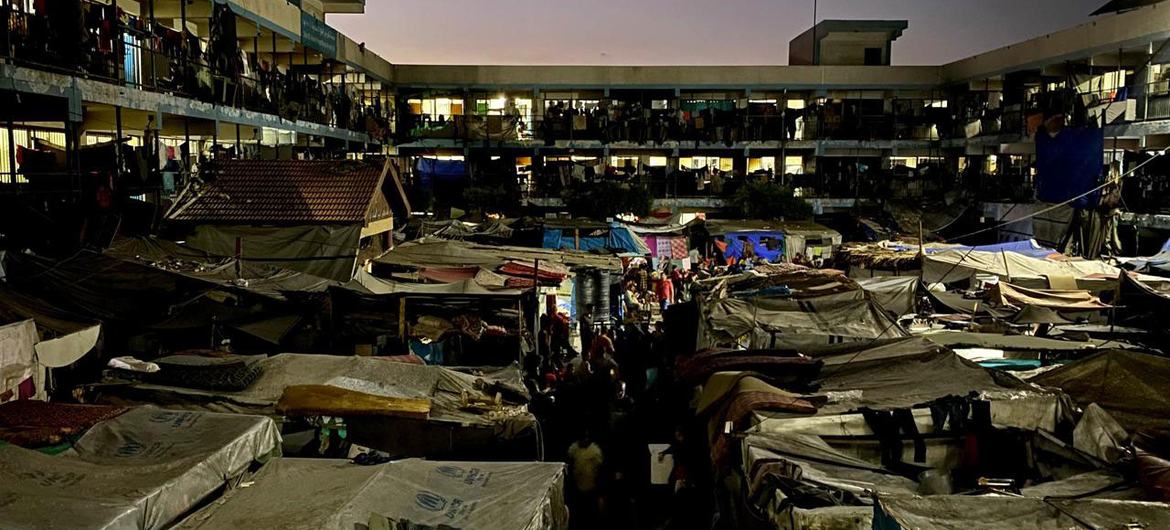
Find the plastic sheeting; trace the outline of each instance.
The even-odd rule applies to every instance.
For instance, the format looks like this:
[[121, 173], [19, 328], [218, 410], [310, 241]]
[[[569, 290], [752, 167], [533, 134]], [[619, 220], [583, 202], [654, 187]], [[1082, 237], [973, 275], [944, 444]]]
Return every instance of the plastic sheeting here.
[[33, 378], [36, 367], [35, 356], [35, 344], [39, 340], [33, 320], [26, 320], [21, 322], [0, 326], [0, 392], [12, 391], [15, 395], [19, 386], [23, 381]]
[[[358, 252], [362, 225], [310, 225], [283, 227], [224, 226], [216, 225], [199, 225], [187, 241], [190, 246], [217, 256], [240, 256], [249, 263], [301, 272], [320, 278], [342, 282], [348, 281], [353, 277]], [[237, 239], [242, 247], [237, 252]]]
[[1106, 529], [1123, 527], [1152, 529], [1159, 528], [1170, 528], [1170, 505], [1156, 503], [1101, 500], [1070, 500], [1025, 498], [1001, 496], [948, 496], [918, 497], [880, 496], [875, 507], [874, 530], [953, 530], [963, 528], [990, 530], [1064, 530], [1084, 528]]
[[1096, 205], [1099, 199], [1099, 191], [1082, 198], [1076, 198], [1096, 187], [1103, 173], [1104, 161], [1104, 130], [1096, 127], [1064, 128], [1055, 136], [1042, 131], [1035, 135], [1037, 172], [1036, 179], [1036, 196], [1041, 202], [1060, 203], [1075, 199], [1071, 204], [1078, 209]]
[[0, 467], [5, 478], [0, 481], [0, 525], [7, 529], [82, 528], [110, 530], [164, 528], [249, 467], [279, 450], [281, 439], [273, 419], [253, 416], [171, 411], [144, 406], [94, 426], [66, 453], [54, 456], [9, 445], [0, 445]]
[[461, 391], [467, 390], [473, 396], [487, 397], [476, 385], [477, 379], [522, 388], [518, 368], [506, 368], [477, 377], [443, 367], [391, 362], [383, 359], [372, 357], [295, 354], [282, 354], [259, 361], [263, 367], [262, 375], [246, 390], [236, 392], [210, 391], [189, 388], [135, 383], [128, 386], [111, 388], [106, 391], [111, 400], [156, 403], [187, 409], [275, 415], [275, 406], [287, 387], [298, 385], [331, 384], [342, 379], [366, 382], [369, 388], [383, 388], [388, 390], [374, 394], [429, 398], [433, 406], [428, 421], [474, 425], [493, 425], [494, 421], [483, 415], [460, 410]]
[[436, 284], [427, 284], [400, 282], [379, 278], [363, 271], [358, 271], [353, 280], [342, 287], [359, 292], [378, 295], [441, 296], [482, 296], [515, 297], [522, 295], [524, 291], [517, 289], [490, 288], [481, 284], [474, 278], [450, 283]]
[[[1014, 252], [946, 252], [924, 256], [922, 280], [927, 284], [956, 282], [972, 280], [979, 274], [991, 274], [1013, 282], [1024, 278], [1044, 280], [1049, 277], [1071, 277], [1077, 280], [1095, 276], [1101, 279], [1116, 280], [1120, 273], [1120, 269], [1099, 261], [1058, 261], [1033, 258]], [[1034, 287], [1034, 283], [1025, 286]]]
[[1095, 403], [1109, 413], [1118, 423], [1131, 432], [1147, 428], [1165, 427], [1166, 418], [1170, 417], [1170, 359], [1140, 352], [1115, 350], [1099, 353], [1081, 360], [1055, 368], [1030, 379], [1032, 383], [1061, 389], [1083, 407]]
[[257, 474], [252, 487], [233, 491], [221, 501], [189, 517], [179, 529], [259, 528], [352, 530], [366, 525], [377, 518], [423, 525], [443, 525], [464, 530], [564, 530], [568, 525], [563, 495], [564, 465], [557, 463], [509, 463], [435, 462], [411, 459], [375, 466], [357, 466], [345, 461], [283, 459], [272, 463]]
[[572, 230], [557, 228], [546, 228], [543, 237], [543, 248], [550, 249], [576, 250], [589, 252], [594, 251], [613, 251], [641, 256], [651, 255], [651, 251], [644, 240], [629, 228], [619, 223], [610, 223], [608, 230], [602, 229], [600, 234], [595, 230], [580, 229], [580, 234]]
[[920, 281], [917, 276], [892, 277], [877, 277], [857, 280], [865, 292], [869, 293], [879, 306], [897, 316], [914, 313], [917, 305], [917, 291]]
[[[957, 252], [964, 253], [969, 251], [984, 252], [1011, 252], [1020, 254], [1030, 257], [1040, 259], [1059, 254], [1055, 249], [1044, 247], [1033, 239], [1022, 241], [1010, 242], [978, 246], [964, 246], [960, 245], [940, 247], [925, 246], [925, 254], [936, 254], [944, 252]], [[900, 250], [911, 250], [917, 246], [901, 246]]]
[[[747, 245], [751, 245], [752, 255], [762, 258], [770, 262], [782, 261], [785, 257], [785, 234], [781, 232], [764, 232], [754, 231], [752, 232], [728, 232], [725, 237], [726, 247], [722, 254], [725, 259], [743, 259]], [[775, 243], [769, 245], [768, 240]]]
[[887, 313], [866, 297], [862, 291], [858, 290], [805, 299], [755, 297], [747, 299], [727, 299], [714, 302], [705, 308], [700, 345], [706, 347], [737, 343], [751, 349], [785, 348], [798, 349], [809, 346], [903, 337], [907, 335]]
[[620, 258], [573, 251], [507, 246], [480, 245], [468, 242], [425, 238], [399, 245], [374, 261], [381, 264], [412, 267], [452, 267], [475, 266], [494, 269], [512, 260], [530, 263], [538, 259], [542, 261], [542, 270], [546, 263], [559, 264], [572, 268], [579, 267], [593, 267], [613, 271], [622, 271], [622, 263]]

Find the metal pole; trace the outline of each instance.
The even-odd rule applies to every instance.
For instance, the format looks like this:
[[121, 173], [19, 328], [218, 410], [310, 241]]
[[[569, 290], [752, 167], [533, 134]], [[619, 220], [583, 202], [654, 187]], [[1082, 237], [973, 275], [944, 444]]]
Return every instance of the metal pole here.
[[14, 122], [10, 115], [7, 121], [7, 139], [9, 176], [8, 174], [9, 183], [14, 184], [16, 180], [17, 169], [16, 152], [16, 148], [14, 138]]
[[534, 328], [535, 332], [534, 339], [535, 347], [534, 351], [538, 358], [540, 355], [540, 337], [539, 320], [541, 303], [540, 299], [539, 284], [539, 267], [540, 259], [534, 259], [533, 282], [533, 288], [535, 304], [534, 305]]

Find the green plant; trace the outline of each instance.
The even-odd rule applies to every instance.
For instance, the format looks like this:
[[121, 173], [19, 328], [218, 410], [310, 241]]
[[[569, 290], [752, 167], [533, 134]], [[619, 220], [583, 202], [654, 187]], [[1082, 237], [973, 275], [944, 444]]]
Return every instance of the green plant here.
[[633, 214], [639, 216], [645, 216], [652, 210], [653, 199], [648, 189], [638, 185], [610, 182], [578, 184], [562, 192], [562, 198], [568, 211], [575, 217], [591, 218], [601, 220], [623, 214]]
[[813, 211], [811, 206], [803, 200], [794, 196], [792, 190], [771, 181], [760, 179], [747, 182], [737, 190], [730, 200], [729, 206], [734, 209], [746, 219], [810, 219], [813, 215]]

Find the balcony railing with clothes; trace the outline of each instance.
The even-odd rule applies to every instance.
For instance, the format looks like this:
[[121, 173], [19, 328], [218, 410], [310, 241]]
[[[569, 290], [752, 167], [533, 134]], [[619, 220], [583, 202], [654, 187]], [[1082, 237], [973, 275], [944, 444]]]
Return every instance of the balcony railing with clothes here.
[[550, 146], [559, 141], [593, 141], [605, 144], [630, 143], [642, 145], [660, 145], [668, 142], [733, 145], [744, 142], [775, 142], [812, 141], [820, 139], [869, 141], [892, 140], [939, 140], [941, 132], [952, 126], [941, 115], [863, 116], [844, 118], [824, 108], [790, 109], [786, 112], [752, 114], [742, 110], [686, 112], [670, 109], [657, 109], [636, 114], [573, 110], [550, 112], [537, 119], [526, 116], [506, 116], [405, 114], [400, 116], [399, 141], [405, 143], [418, 140], [437, 139], [457, 141], [494, 141], [539, 140]]
[[380, 141], [389, 133], [390, 121], [379, 97], [367, 98], [355, 87], [321, 82], [318, 76], [296, 71], [284, 72], [240, 47], [235, 28], [235, 16], [226, 4], [216, 4], [211, 21], [212, 37], [206, 41], [187, 31], [180, 32], [152, 22], [147, 18], [132, 16], [110, 4], [92, 1], [60, 1], [41, 12], [26, 9], [25, 3], [6, 1], [0, 5], [0, 54], [19, 65], [85, 77], [144, 90], [166, 93], [212, 103], [277, 115], [289, 120], [301, 120], [366, 133]]

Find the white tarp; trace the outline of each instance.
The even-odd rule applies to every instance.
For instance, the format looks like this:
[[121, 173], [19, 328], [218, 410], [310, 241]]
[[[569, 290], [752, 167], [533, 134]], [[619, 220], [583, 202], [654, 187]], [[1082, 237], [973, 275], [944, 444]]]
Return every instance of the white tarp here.
[[16, 323], [0, 326], [0, 394], [6, 393], [10, 391], [15, 394], [19, 385], [24, 381], [33, 377], [35, 369], [35, 347], [38, 337], [34, 323], [31, 319]]
[[157, 529], [166, 527], [253, 464], [279, 452], [281, 439], [274, 421], [266, 417], [162, 410], [154, 407], [140, 407], [92, 427], [69, 451], [55, 456], [10, 445], [0, 445], [0, 521], [0, 527], [10, 530], [55, 528], [119, 530]]
[[882, 308], [898, 316], [914, 313], [917, 305], [917, 287], [920, 281], [917, 276], [882, 276], [873, 278], [857, 279], [858, 283], [873, 299]]
[[1074, 500], [1025, 498], [1001, 496], [949, 496], [915, 497], [880, 496], [875, 512], [874, 530], [950, 530], [961, 529], [1004, 530], [1063, 530], [1087, 528], [1136, 528], [1149, 529], [1170, 528], [1170, 505], [1158, 503], [1103, 500]]
[[53, 339], [43, 341], [35, 345], [38, 363], [49, 368], [58, 368], [68, 366], [79, 360], [96, 346], [101, 330], [100, 325], [96, 325]]
[[1120, 273], [1120, 269], [1099, 261], [1086, 261], [1080, 260], [1060, 261], [1034, 258], [1013, 252], [998, 252], [973, 251], [969, 252], [942, 252], [925, 256], [923, 265], [922, 278], [926, 284], [959, 282], [972, 279], [978, 274], [993, 274], [1005, 280], [1014, 281], [1021, 278], [1040, 279], [1051, 277], [1068, 277], [1080, 279], [1095, 275], [1116, 279]]
[[224, 412], [275, 415], [275, 406], [287, 387], [297, 385], [324, 385], [342, 378], [365, 382], [372, 386], [392, 388], [402, 396], [425, 397], [431, 401], [430, 421], [441, 421], [470, 425], [494, 425], [493, 421], [480, 414], [460, 410], [461, 394], [465, 389], [473, 396], [484, 397], [483, 392], [476, 387], [477, 379], [522, 388], [517, 368], [507, 368], [477, 377], [443, 367], [392, 362], [372, 357], [305, 354], [281, 354], [260, 360], [263, 372], [247, 389], [233, 392], [200, 390], [191, 388], [135, 383], [125, 389], [111, 388], [108, 401], [115, 402], [154, 403], [176, 408]]
[[256, 475], [253, 486], [233, 491], [223, 499], [188, 518], [179, 528], [194, 529], [276, 528], [288, 530], [352, 530], [379, 518], [424, 525], [444, 525], [462, 530], [563, 530], [567, 523], [563, 497], [564, 465], [557, 463], [510, 463], [436, 462], [414, 459], [373, 466], [359, 466], [345, 461], [305, 459], [280, 459], [268, 465]]

